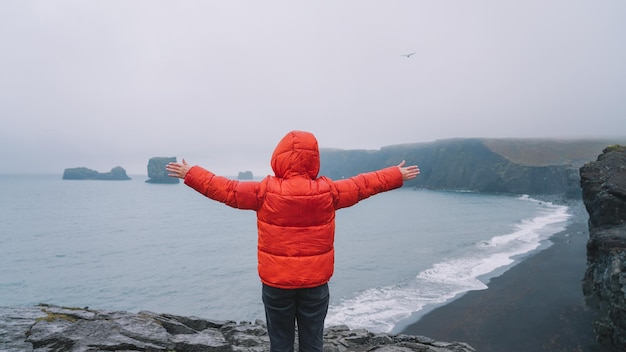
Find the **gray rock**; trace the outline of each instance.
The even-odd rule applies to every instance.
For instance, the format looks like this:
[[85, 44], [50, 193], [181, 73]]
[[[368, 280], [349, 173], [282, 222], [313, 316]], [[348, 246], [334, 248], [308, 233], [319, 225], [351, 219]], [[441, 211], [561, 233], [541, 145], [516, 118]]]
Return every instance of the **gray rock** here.
[[32, 345], [26, 341], [26, 333], [33, 325], [38, 318], [47, 316], [39, 307], [28, 307], [24, 308], [0, 308], [0, 351], [11, 352], [32, 351]]
[[226, 340], [223, 334], [218, 329], [209, 328], [198, 332], [189, 334], [177, 334], [172, 336], [171, 340], [174, 342], [176, 351], [230, 351], [230, 345]]
[[583, 281], [583, 289], [586, 303], [597, 312], [597, 317], [592, 324], [598, 341], [608, 347], [623, 351], [626, 345], [626, 146], [613, 146], [605, 149], [596, 161], [584, 165], [580, 170], [583, 200], [589, 216], [589, 240], [587, 244], [587, 268]]
[[124, 168], [118, 166], [113, 168], [112, 168], [110, 172], [105, 173], [101, 173], [97, 171], [84, 167], [70, 168], [65, 169], [63, 174], [62, 179], [67, 180], [132, 180], [128, 176]]
[[237, 179], [240, 180], [252, 180], [253, 178], [253, 174], [251, 171], [247, 171], [241, 172], [241, 170], [238, 174]]
[[176, 162], [176, 157], [150, 157], [147, 167], [148, 178], [147, 183], [176, 184], [180, 182], [180, 179], [173, 177], [168, 176], [168, 173], [165, 168], [169, 162]]
[[[19, 308], [0, 308], [0, 329], [2, 336], [0, 343], [0, 351], [28, 351], [41, 352], [66, 351], [70, 352], [97, 351], [175, 351], [179, 352], [224, 351], [260, 352], [269, 350], [269, 341], [266, 324], [262, 321], [248, 322], [221, 321], [209, 320], [196, 317], [187, 317], [143, 311], [138, 313], [104, 311], [76, 308], [66, 308], [49, 305], [41, 305], [37, 307]], [[455, 342], [440, 342], [420, 336], [385, 334], [375, 334], [363, 329], [351, 330], [345, 326], [326, 328], [324, 352], [360, 351], [397, 352], [419, 351], [428, 352], [471, 352], [476, 351], [467, 344]]]

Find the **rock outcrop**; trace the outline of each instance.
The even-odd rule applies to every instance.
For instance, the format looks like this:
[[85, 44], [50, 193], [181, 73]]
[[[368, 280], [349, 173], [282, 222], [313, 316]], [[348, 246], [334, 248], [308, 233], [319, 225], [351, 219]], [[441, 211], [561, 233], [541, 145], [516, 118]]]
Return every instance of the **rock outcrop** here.
[[97, 171], [83, 167], [72, 168], [68, 168], [64, 170], [63, 179], [66, 180], [129, 180], [131, 179], [126, 173], [125, 169], [119, 166], [112, 168], [110, 172], [106, 173], [101, 173]]
[[606, 148], [596, 161], [587, 164], [580, 168], [580, 181], [584, 203], [589, 215], [589, 230], [590, 238], [587, 245], [587, 263], [588, 267], [583, 280], [583, 289], [587, 305], [593, 308], [598, 313], [593, 327], [599, 342], [618, 351], [626, 351], [626, 146], [614, 146]]
[[[7, 319], [12, 317], [20, 322], [5, 325], [22, 329], [17, 332], [8, 327], [6, 337], [17, 341], [0, 341], [0, 348], [5, 351], [93, 351], [170, 351], [185, 352], [208, 351], [269, 351], [269, 342], [266, 326], [263, 321], [249, 322], [219, 321], [149, 312], [145, 311], [136, 313], [58, 307], [49, 305], [43, 305], [32, 308], [23, 308], [23, 313], [17, 308], [10, 309], [10, 314], [0, 314], [0, 318]], [[338, 326], [325, 329], [325, 352], [360, 351], [397, 352], [419, 351], [424, 352], [471, 352], [475, 350], [467, 344], [455, 342], [450, 343], [438, 342], [426, 337], [405, 335], [375, 334], [365, 330], [351, 330], [344, 326]], [[31, 320], [28, 329], [23, 318], [28, 316]]]
[[240, 180], [252, 180], [253, 178], [253, 174], [251, 171], [247, 171], [241, 172], [241, 170], [238, 174], [237, 179]]
[[181, 181], [177, 178], [168, 176], [168, 174], [165, 168], [168, 163], [172, 162], [176, 162], [176, 157], [154, 157], [149, 160], [147, 167], [148, 177], [147, 183], [171, 184], [175, 184]]

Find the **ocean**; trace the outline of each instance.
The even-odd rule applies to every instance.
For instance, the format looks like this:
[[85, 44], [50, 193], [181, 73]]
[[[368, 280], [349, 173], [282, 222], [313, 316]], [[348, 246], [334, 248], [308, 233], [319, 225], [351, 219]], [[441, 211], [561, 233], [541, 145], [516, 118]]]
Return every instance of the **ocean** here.
[[[260, 283], [256, 271], [256, 218], [254, 212], [234, 209], [205, 198], [183, 184], [148, 184], [145, 176], [133, 176], [131, 181], [63, 181], [60, 175], [0, 175], [0, 306], [17, 307], [46, 303], [65, 306], [136, 312], [143, 310], [221, 320], [250, 321], [264, 319]], [[524, 196], [498, 195], [403, 188], [371, 197], [350, 208], [338, 210], [336, 224], [336, 271], [330, 283], [331, 303], [326, 324], [368, 329], [374, 332], [397, 332], [430, 310], [468, 291], [485, 289], [489, 279], [499, 275], [528, 255], [550, 245], [549, 236], [565, 229], [571, 216], [568, 207]]]

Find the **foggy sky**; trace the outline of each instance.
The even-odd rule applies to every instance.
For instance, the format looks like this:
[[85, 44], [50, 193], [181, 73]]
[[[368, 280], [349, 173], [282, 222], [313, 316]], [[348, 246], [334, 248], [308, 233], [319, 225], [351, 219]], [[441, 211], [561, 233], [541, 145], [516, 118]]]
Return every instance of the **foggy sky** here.
[[[65, 168], [83, 166], [104, 172], [119, 164], [130, 174], [145, 174], [148, 160], [154, 156], [177, 156], [226, 176], [250, 169], [257, 177], [271, 173], [268, 160], [275, 145], [286, 132], [295, 129], [313, 131], [321, 146], [348, 149], [376, 149], [389, 145], [461, 137], [545, 137], [556, 138], [626, 136], [626, 0], [425, 1], [409, 0], [235, 1], [51, 1], [9, 0], [0, 2], [0, 173], [62, 173]], [[401, 55], [417, 52], [408, 58]]]

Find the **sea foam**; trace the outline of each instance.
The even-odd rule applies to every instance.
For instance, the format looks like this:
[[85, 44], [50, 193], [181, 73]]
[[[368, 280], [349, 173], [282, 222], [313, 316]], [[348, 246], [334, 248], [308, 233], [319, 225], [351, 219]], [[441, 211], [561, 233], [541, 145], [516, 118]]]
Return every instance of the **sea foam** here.
[[[460, 257], [445, 259], [418, 273], [413, 280], [395, 285], [367, 289], [350, 298], [344, 299], [338, 304], [330, 307], [326, 322], [326, 326], [339, 325], [348, 325], [351, 329], [362, 328], [377, 332], [390, 332], [401, 322], [411, 317], [419, 317], [420, 312], [443, 304], [469, 291], [486, 289], [489, 278], [518, 262], [525, 255], [537, 250], [550, 236], [563, 230], [569, 218], [568, 207], [547, 203], [543, 203], [536, 217], [523, 220], [514, 226], [512, 232], [495, 236], [488, 240], [476, 243]], [[529, 197], [520, 197], [520, 199], [539, 202]]]

